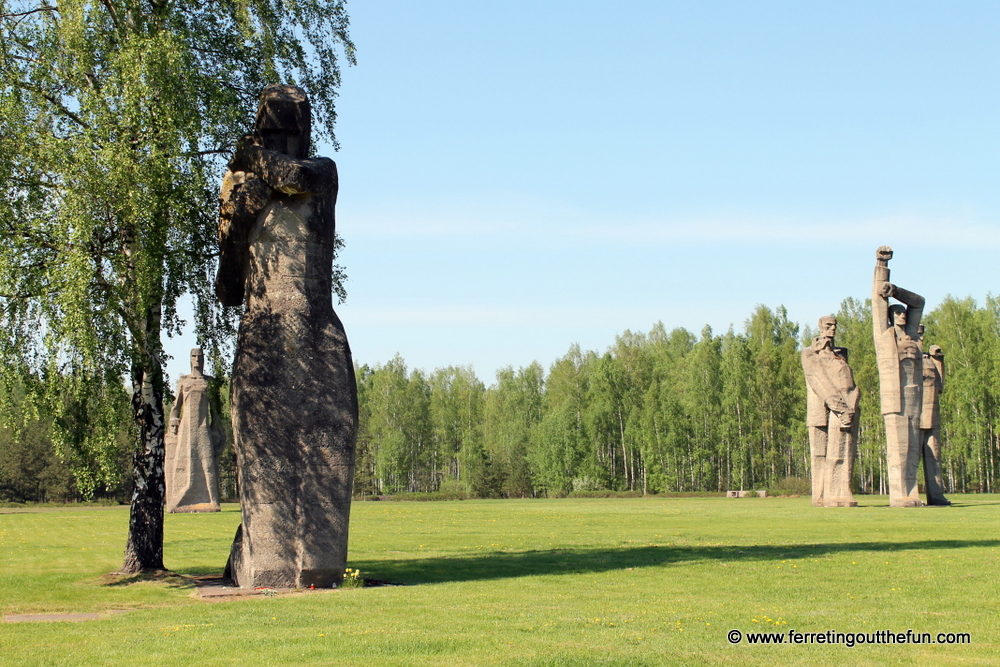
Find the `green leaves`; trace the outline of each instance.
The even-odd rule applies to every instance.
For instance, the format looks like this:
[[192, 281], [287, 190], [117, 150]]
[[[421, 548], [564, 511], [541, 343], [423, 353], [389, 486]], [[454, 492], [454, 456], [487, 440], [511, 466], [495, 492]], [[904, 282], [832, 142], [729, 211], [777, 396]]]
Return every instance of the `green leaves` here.
[[[501, 368], [492, 387], [485, 388], [468, 368], [441, 368], [429, 376], [408, 370], [400, 357], [383, 366], [359, 371], [362, 443], [359, 456], [373, 456], [380, 462], [365, 480], [381, 492], [437, 490], [435, 475], [462, 481], [479, 496], [564, 495], [575, 490], [607, 489], [650, 493], [769, 488], [784, 478], [809, 478], [810, 454], [805, 423], [806, 391], [799, 353], [805, 341], [783, 308], [757, 307], [741, 331], [715, 335], [707, 326], [698, 338], [681, 328], [669, 332], [659, 323], [648, 333], [624, 332], [602, 356], [573, 346], [544, 373], [537, 363], [521, 369]], [[972, 299], [948, 299], [926, 317], [926, 345], [939, 344], [946, 353], [945, 391], [942, 400], [945, 479], [950, 491], [995, 491], [999, 463], [996, 425], [1000, 417], [1000, 298], [989, 298], [982, 309]], [[837, 346], [847, 347], [855, 380], [862, 393], [856, 483], [862, 493], [885, 493], [885, 442], [869, 304], [849, 297], [838, 310]]]
[[[149, 383], [155, 396], [163, 396], [161, 335], [179, 330], [175, 304], [184, 293], [194, 296], [197, 335], [220, 375], [225, 375], [225, 352], [232, 342], [235, 312], [217, 307], [213, 292], [219, 183], [231, 145], [250, 128], [261, 88], [278, 80], [302, 84], [312, 96], [317, 134], [333, 139], [340, 56], [355, 62], [343, 3], [328, 0], [252, 1], [66, 0], [55, 5], [45, 0], [0, 0], [0, 178], [8, 185], [0, 196], [0, 320], [5, 334], [0, 345], [0, 363], [45, 379], [47, 398], [38, 393], [33, 400], [51, 410], [80, 454], [80, 469], [94, 470], [97, 480], [109, 467], [107, 416], [128, 408], [123, 382]], [[70, 405], [86, 398], [88, 420], [66, 419]]]
[[925, 350], [932, 344], [940, 346], [945, 354], [944, 391], [941, 396], [942, 466], [946, 485], [951, 485], [955, 491], [995, 492], [1000, 464], [996, 424], [1000, 422], [1000, 393], [997, 382], [1000, 378], [1000, 300], [990, 295], [981, 309], [972, 298], [958, 299], [948, 296], [941, 305], [925, 317]]

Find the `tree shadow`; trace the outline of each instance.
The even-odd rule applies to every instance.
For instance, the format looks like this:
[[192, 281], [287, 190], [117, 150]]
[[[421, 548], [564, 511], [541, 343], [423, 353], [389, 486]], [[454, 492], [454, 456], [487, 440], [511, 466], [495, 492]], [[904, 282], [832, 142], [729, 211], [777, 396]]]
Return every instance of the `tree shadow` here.
[[170, 588], [180, 588], [185, 589], [195, 587], [194, 581], [189, 576], [168, 570], [161, 570], [150, 572], [142, 572], [134, 574], [124, 574], [115, 572], [100, 576], [100, 584], [109, 587], [121, 587], [146, 582], [154, 582], [166, 584]]
[[716, 561], [731, 562], [805, 559], [841, 553], [873, 551], [882, 553], [920, 550], [953, 549], [1000, 546], [1000, 540], [925, 540], [893, 543], [879, 542], [827, 543], [792, 545], [696, 546], [649, 546], [597, 549], [559, 549], [516, 552], [496, 552], [478, 555], [400, 560], [380, 560], [352, 561], [352, 565], [382, 580], [403, 584], [420, 584], [503, 579], [535, 575], [595, 573], [673, 564]]
[[184, 576], [197, 578], [203, 576], [213, 576], [221, 573], [221, 568], [216, 566], [189, 566], [177, 568], [176, 572]]

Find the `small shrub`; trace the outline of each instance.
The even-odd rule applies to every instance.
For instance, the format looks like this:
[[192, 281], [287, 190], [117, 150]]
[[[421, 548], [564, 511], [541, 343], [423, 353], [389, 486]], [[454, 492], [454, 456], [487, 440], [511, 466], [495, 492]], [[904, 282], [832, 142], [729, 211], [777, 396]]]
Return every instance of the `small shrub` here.
[[468, 484], [458, 480], [450, 479], [446, 479], [441, 482], [438, 492], [443, 498], [464, 500], [470, 498], [470, 492]]
[[643, 496], [642, 491], [617, 491], [602, 489], [603, 490], [579, 491], [575, 490], [569, 493], [567, 497], [574, 498], [638, 498]]
[[583, 476], [572, 479], [572, 491], [570, 495], [571, 497], [573, 493], [582, 492], [589, 492], [606, 490], [599, 480], [596, 479], [589, 476]]
[[807, 478], [789, 476], [784, 478], [767, 490], [769, 495], [807, 495], [811, 496], [812, 490], [811, 481]]
[[392, 495], [385, 495], [365, 498], [369, 500], [394, 501], [441, 501], [464, 500], [467, 496], [456, 493], [432, 492], [404, 492]]

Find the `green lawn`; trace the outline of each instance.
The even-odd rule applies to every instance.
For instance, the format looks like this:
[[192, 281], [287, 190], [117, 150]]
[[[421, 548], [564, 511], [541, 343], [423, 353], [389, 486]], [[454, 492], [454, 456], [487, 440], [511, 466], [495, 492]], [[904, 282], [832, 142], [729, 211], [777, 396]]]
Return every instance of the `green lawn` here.
[[[1000, 495], [954, 496], [954, 508], [888, 509], [886, 497], [858, 497], [864, 506], [854, 509], [816, 509], [804, 498], [748, 499], [680, 498], [354, 503], [349, 566], [360, 568], [366, 576], [414, 585], [346, 590], [300, 596], [247, 598], [217, 602], [198, 601], [184, 578], [112, 585], [102, 576], [120, 566], [127, 524], [126, 508], [97, 508], [0, 512], [0, 608], [6, 613], [131, 611], [85, 622], [23, 623], [0, 625], [0, 662], [4, 665], [462, 665], [545, 666], [608, 665], [991, 665], [1000, 663]], [[183, 575], [220, 572], [239, 519], [237, 506], [213, 515], [167, 515], [166, 566]], [[969, 632], [972, 642], [966, 645], [731, 645], [726, 636], [730, 629], [814, 632]]]

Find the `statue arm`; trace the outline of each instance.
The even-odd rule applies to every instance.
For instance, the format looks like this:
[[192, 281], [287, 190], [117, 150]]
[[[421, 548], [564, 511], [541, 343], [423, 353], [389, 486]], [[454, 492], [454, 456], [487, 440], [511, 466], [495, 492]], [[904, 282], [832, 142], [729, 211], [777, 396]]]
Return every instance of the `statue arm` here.
[[807, 383], [812, 390], [824, 403], [832, 411], [838, 413], [849, 413], [853, 412], [842, 394], [829, 379], [814, 354], [807, 350], [803, 353], [803, 365]]
[[888, 261], [892, 256], [892, 250], [887, 246], [882, 246], [877, 250], [873, 284], [873, 289], [871, 301], [872, 305], [872, 320], [874, 333], [876, 338], [889, 328], [888, 317], [888, 296], [889, 274]]
[[[220, 455], [225, 443], [225, 432], [220, 423], [220, 415], [213, 400], [209, 398], [208, 403], [209, 425], [211, 444], [212, 442], [213, 452], [216, 457]], [[211, 376], [204, 376], [211, 386], [215, 378]]]
[[915, 338], [919, 334], [917, 333], [925, 303], [925, 298], [915, 293], [904, 289], [894, 285], [892, 296], [907, 306], [907, 320], [905, 329], [908, 335]]
[[239, 148], [230, 165], [230, 169], [240, 169], [258, 174], [268, 186], [282, 193], [291, 195], [302, 194], [319, 194], [336, 191], [337, 175], [335, 162], [327, 158], [299, 159], [254, 145], [246, 145]]
[[242, 171], [227, 171], [223, 180], [218, 231], [220, 248], [218, 273], [216, 279], [216, 295], [225, 306], [240, 306], [243, 301], [246, 276], [249, 268], [250, 244], [250, 235], [260, 211], [266, 206], [272, 195], [272, 190], [255, 174]]
[[176, 434], [179, 425], [184, 393], [182, 388], [183, 378], [178, 384], [176, 395], [169, 416], [168, 423], [169, 433]]

